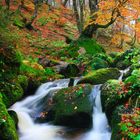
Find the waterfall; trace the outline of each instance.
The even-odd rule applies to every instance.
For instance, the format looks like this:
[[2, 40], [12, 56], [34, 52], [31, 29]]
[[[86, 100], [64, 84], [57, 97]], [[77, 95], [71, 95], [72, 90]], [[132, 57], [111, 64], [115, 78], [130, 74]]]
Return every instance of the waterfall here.
[[101, 104], [100, 93], [101, 92], [100, 89], [101, 85], [95, 85], [93, 88], [91, 95], [93, 101], [94, 100], [95, 102], [93, 106], [93, 116], [92, 114], [93, 121], [93, 125], [92, 129], [81, 137], [81, 140], [110, 140], [111, 134], [108, 124], [108, 123], [105, 113], [102, 112], [102, 108]]
[[[53, 82], [49, 82], [41, 85], [34, 95], [30, 96], [26, 98], [22, 101], [15, 103], [10, 109], [14, 110], [17, 113], [19, 121], [18, 126], [19, 130], [19, 134], [20, 140], [64, 140], [61, 133], [65, 131], [64, 127], [51, 125], [49, 123], [45, 123], [41, 124], [37, 123], [34, 122], [35, 118], [38, 117], [39, 113], [41, 112], [44, 105], [44, 102], [42, 102], [42, 99], [47, 96], [52, 96], [60, 89], [68, 87], [69, 79], [61, 79], [63, 80], [58, 80]], [[91, 95], [91, 100], [93, 104], [93, 116], [92, 114], [93, 122], [92, 129], [88, 132], [84, 134], [82, 134], [75, 140], [110, 140], [111, 134], [110, 130], [105, 113], [102, 112], [102, 109], [100, 95], [101, 90], [100, 89], [101, 85], [95, 85], [92, 90]], [[130, 69], [128, 67], [127, 69], [123, 71], [119, 71], [121, 72], [121, 77], [120, 75], [119, 80], [122, 80], [123, 75]], [[76, 85], [80, 78], [76, 78], [74, 81], [74, 86]], [[67, 140], [69, 139], [64, 139]]]
[[39, 88], [35, 94], [35, 95], [27, 97], [27, 98], [22, 101], [16, 103], [9, 109], [13, 109], [17, 113], [19, 121], [18, 126], [19, 130], [19, 134], [20, 140], [63, 140], [63, 138], [60, 138], [60, 132], [63, 131], [63, 127], [51, 125], [47, 123], [42, 124], [38, 124], [34, 122], [34, 118], [37, 117], [38, 113], [40, 112], [42, 107], [43, 107], [43, 102], [42, 104], [40, 103], [41, 99], [42, 99], [49, 94], [52, 94], [56, 92], [58, 90], [67, 87], [69, 82], [69, 79], [64, 79], [62, 80], [55, 81], [53, 82], [49, 82], [42, 85]]

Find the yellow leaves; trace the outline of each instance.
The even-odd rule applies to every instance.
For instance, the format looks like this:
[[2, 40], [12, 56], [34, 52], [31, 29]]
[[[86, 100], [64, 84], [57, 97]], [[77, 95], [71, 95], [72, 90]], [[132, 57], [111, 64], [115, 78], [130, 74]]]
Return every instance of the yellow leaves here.
[[98, 5], [100, 10], [104, 11], [105, 10], [109, 10], [115, 7], [116, 6], [116, 2], [114, 0], [110, 0], [106, 1], [105, 0], [101, 0]]

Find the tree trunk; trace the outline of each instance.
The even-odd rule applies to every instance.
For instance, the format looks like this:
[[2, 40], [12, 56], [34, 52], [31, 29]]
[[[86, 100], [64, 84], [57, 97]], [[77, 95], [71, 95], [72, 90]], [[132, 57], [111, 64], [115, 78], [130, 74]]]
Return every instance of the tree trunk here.
[[5, 0], [6, 6], [7, 4], [7, 8], [9, 11], [10, 7], [10, 0]]
[[81, 34], [81, 27], [80, 18], [77, 7], [79, 7], [77, 5], [77, 1], [75, 0], [73, 0], [73, 6], [75, 17], [76, 17], [77, 25], [79, 31]]
[[79, 0], [80, 10], [80, 33], [82, 33], [84, 24], [84, 12], [83, 14], [84, 10], [83, 12], [84, 8], [84, 1], [83, 0]]
[[88, 25], [82, 32], [80, 36], [80, 38], [86, 37], [87, 38], [92, 38], [94, 32], [95, 33], [96, 32], [98, 28], [97, 27], [95, 24], [93, 25]]

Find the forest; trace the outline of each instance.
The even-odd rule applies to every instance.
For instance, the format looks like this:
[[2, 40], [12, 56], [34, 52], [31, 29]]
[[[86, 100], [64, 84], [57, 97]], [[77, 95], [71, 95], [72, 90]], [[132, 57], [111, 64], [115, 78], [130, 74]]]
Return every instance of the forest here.
[[140, 140], [140, 0], [0, 0], [0, 140]]

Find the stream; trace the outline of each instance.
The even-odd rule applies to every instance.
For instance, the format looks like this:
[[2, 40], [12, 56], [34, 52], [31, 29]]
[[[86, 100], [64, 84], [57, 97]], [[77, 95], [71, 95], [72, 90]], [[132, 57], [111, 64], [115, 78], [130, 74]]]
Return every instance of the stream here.
[[[60, 90], [60, 89], [68, 87], [69, 79], [61, 79], [63, 80], [58, 80], [53, 82], [49, 82], [41, 85], [38, 89], [34, 95], [28, 97], [21, 101], [14, 104], [10, 109], [14, 110], [17, 113], [19, 121], [18, 125], [18, 129], [19, 135], [20, 140], [110, 140], [111, 136], [111, 131], [109, 126], [108, 125], [107, 119], [105, 113], [102, 112], [102, 109], [100, 95], [100, 89], [101, 85], [96, 85], [94, 86], [90, 95], [91, 100], [93, 103], [93, 113], [92, 118], [93, 122], [92, 125], [92, 129], [87, 132], [83, 133], [82, 133], [74, 138], [68, 138], [63, 136], [62, 132], [65, 132], [66, 128], [65, 127], [52, 125], [48, 123], [35, 123], [35, 119], [42, 110], [44, 103], [41, 102], [43, 98], [50, 94], [52, 95], [56, 93], [56, 91]], [[121, 73], [121, 77], [120, 75], [119, 80], [121, 80], [126, 70], [124, 71], [120, 71]], [[78, 79], [77, 78], [74, 83], [75, 86], [78, 81]]]

